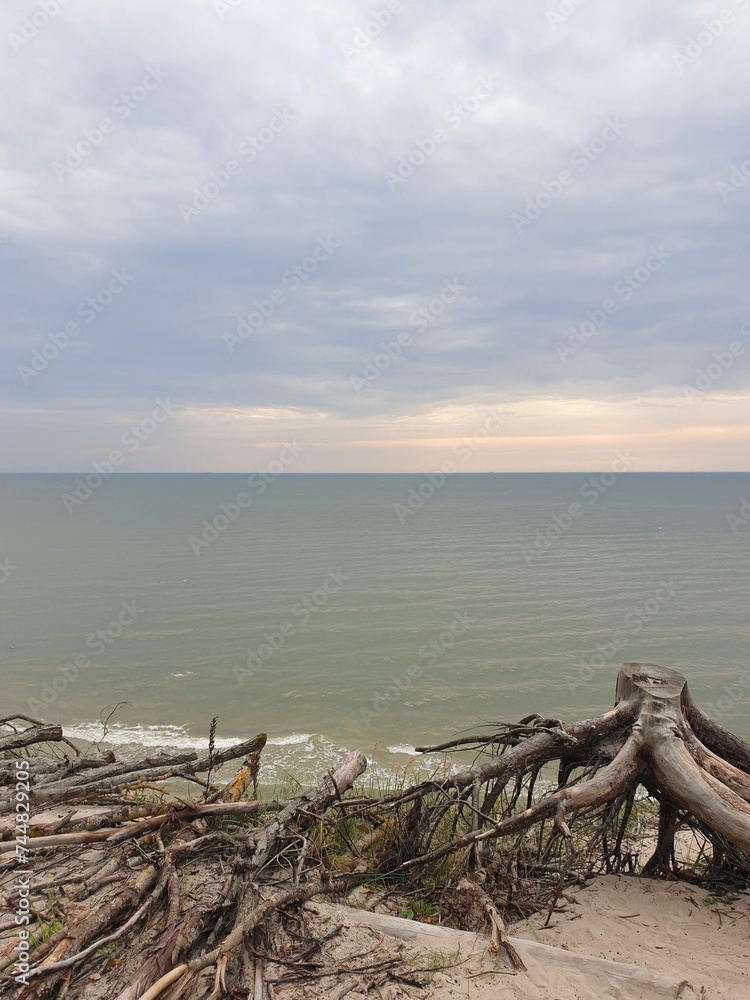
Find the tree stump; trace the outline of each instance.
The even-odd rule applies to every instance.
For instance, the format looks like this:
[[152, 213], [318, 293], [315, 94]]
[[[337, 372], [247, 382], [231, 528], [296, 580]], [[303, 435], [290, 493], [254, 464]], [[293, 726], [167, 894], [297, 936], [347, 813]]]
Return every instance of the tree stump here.
[[[640, 784], [660, 803], [659, 839], [656, 852], [646, 866], [646, 872], [658, 871], [672, 860], [674, 833], [680, 822], [690, 821], [712, 842], [714, 868], [722, 858], [746, 875], [750, 872], [750, 746], [704, 714], [692, 700], [684, 676], [673, 670], [649, 663], [625, 663], [617, 673], [615, 708], [598, 718], [570, 724], [532, 716], [483, 742], [503, 749], [492, 758], [439, 783], [443, 792], [468, 788], [472, 783], [492, 784], [479, 820], [468, 833], [432, 850], [428, 841], [403, 866], [423, 865], [485, 840], [514, 836], [551, 817], [558, 832], [568, 838], [572, 836], [567, 819], [579, 812], [633, 801]], [[492, 819], [487, 808], [514, 775], [519, 789], [521, 776], [530, 775], [532, 787], [541, 769], [556, 759], [559, 763], [558, 787], [525, 809], [515, 812], [518, 790], [498, 817]], [[440, 749], [480, 742], [478, 738], [463, 738], [454, 744], [441, 744]], [[618, 840], [619, 845], [631, 811], [628, 805]], [[570, 778], [583, 768], [586, 777]], [[414, 800], [416, 789], [410, 789], [407, 800]], [[425, 790], [434, 789], [438, 783], [432, 783]]]
[[[692, 700], [683, 675], [651, 663], [626, 663], [617, 674], [615, 707], [596, 718], [570, 723], [533, 715], [423, 750], [467, 749], [479, 754], [473, 766], [437, 775], [379, 798], [346, 794], [368, 765], [361, 753], [351, 753], [316, 787], [284, 803], [234, 801], [254, 778], [266, 735], [206, 756], [189, 751], [125, 762], [98, 751], [81, 754], [56, 727], [19, 715], [0, 720], [0, 871], [6, 874], [8, 900], [19, 888], [16, 872], [35, 867], [28, 889], [27, 959], [16, 959], [16, 918], [0, 920], [0, 993], [6, 982], [24, 986], [23, 998], [104, 995], [98, 981], [107, 972], [106, 994], [123, 1000], [206, 997], [213, 976], [213, 997], [251, 991], [249, 943], [264, 926], [268, 939], [293, 923], [283, 951], [255, 955], [254, 984], [266, 960], [308, 969], [310, 948], [298, 951], [300, 915], [286, 913], [290, 904], [372, 883], [373, 874], [402, 877], [421, 896], [459, 881], [478, 859], [484, 867], [470, 887], [484, 915], [493, 921], [495, 946], [503, 944], [501, 911], [512, 904], [521, 913], [547, 906], [551, 915], [566, 883], [599, 871], [640, 869], [639, 852], [621, 849], [641, 786], [660, 804], [658, 845], [644, 871], [672, 877], [675, 867], [674, 832], [685, 823], [713, 846], [712, 862], [677, 874], [746, 886], [750, 881], [750, 746], [705, 715]], [[234, 781], [217, 789], [200, 780], [200, 797], [182, 801], [170, 787], [152, 783], [178, 777], [184, 780], [240, 757], [246, 759]], [[61, 815], [39, 826], [34, 817], [53, 805]], [[535, 897], [519, 897], [519, 880], [538, 885]], [[348, 968], [337, 959], [323, 975], [339, 976]], [[682, 996], [682, 983], [669, 982], [666, 995]], [[47, 742], [54, 741], [56, 753], [31, 753]], [[102, 953], [110, 945], [118, 949], [116, 961]], [[154, 800], [141, 799], [145, 787], [156, 793]], [[451, 865], [430, 866], [452, 854]], [[44, 866], [30, 865], [43, 853]], [[32, 724], [19, 732], [18, 719]], [[657, 996], [655, 979], [646, 987]]]
[[664, 818], [680, 809], [698, 820], [705, 828], [750, 855], [750, 747], [703, 714], [690, 697], [685, 677], [675, 671], [650, 663], [626, 663], [621, 667], [617, 681], [616, 706], [632, 712], [634, 719], [632, 730], [620, 754], [626, 754], [636, 750], [644, 769], [642, 780], [662, 801], [662, 818], [659, 848], [663, 848], [662, 839], [671, 836], [674, 824]]

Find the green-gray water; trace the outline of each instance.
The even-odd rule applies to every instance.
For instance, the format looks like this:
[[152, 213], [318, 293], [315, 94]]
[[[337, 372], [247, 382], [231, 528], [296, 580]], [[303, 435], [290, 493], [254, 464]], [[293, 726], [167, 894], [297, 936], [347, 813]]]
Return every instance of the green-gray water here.
[[494, 720], [512, 720], [532, 712], [569, 719], [586, 717], [611, 706], [616, 664], [638, 658], [683, 670], [698, 701], [729, 727], [749, 738], [750, 668], [747, 664], [750, 596], [750, 522], [748, 474], [580, 474], [432, 476], [415, 475], [285, 475], [267, 478], [230, 475], [115, 475], [86, 495], [73, 475], [1, 476], [0, 589], [2, 713], [21, 712], [60, 722], [82, 737], [97, 735], [103, 708], [124, 701], [109, 729], [112, 740], [128, 745], [204, 745], [210, 718], [219, 715], [219, 735], [228, 742], [265, 730], [271, 738], [266, 777], [273, 780], [280, 768], [317, 773], [345, 748], [370, 749], [379, 742], [378, 759], [385, 768], [404, 762], [401, 751]]

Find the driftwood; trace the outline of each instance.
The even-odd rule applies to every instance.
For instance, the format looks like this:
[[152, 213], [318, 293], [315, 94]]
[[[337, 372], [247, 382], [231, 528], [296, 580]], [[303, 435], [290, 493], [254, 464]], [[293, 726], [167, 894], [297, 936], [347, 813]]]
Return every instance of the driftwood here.
[[[653, 971], [638, 965], [607, 960], [517, 937], [508, 937], [507, 942], [516, 953], [542, 965], [572, 970], [602, 977], [622, 988], [636, 988], [641, 996], [646, 996], [651, 1000], [692, 1000], [698, 996], [687, 980]], [[492, 937], [485, 935], [414, 921], [379, 913], [316, 901], [310, 908], [333, 921], [341, 919], [355, 926], [367, 927], [392, 937], [418, 945], [426, 951], [444, 954], [459, 954], [462, 959], [494, 953]]]
[[[222, 751], [168, 753], [123, 762], [96, 747], [81, 752], [57, 727], [19, 716], [0, 720], [0, 890], [12, 914], [15, 871], [30, 869], [28, 970], [17, 961], [15, 922], [0, 916], [0, 982], [18, 986], [20, 999], [87, 997], [87, 983], [107, 978], [106, 995], [117, 1000], [143, 1000], [262, 995], [268, 982], [339, 981], [362, 987], [417, 981], [398, 969], [398, 956], [342, 962], [327, 959], [326, 942], [311, 938], [300, 903], [367, 884], [387, 883], [406, 900], [413, 891], [458, 926], [490, 929], [490, 949], [506, 954], [522, 977], [525, 954], [544, 962], [603, 963], [508, 937], [508, 919], [544, 907], [551, 913], [566, 883], [606, 870], [745, 886], [750, 882], [750, 746], [712, 721], [694, 704], [682, 675], [652, 664], [625, 664], [618, 673], [615, 708], [598, 718], [572, 723], [535, 716], [422, 750], [476, 753], [470, 767], [456, 768], [456, 757], [442, 773], [377, 799], [350, 791], [368, 764], [360, 753], [350, 754], [314, 788], [284, 803], [255, 798], [265, 734]], [[634, 854], [628, 836], [644, 798], [658, 810], [657, 846], [649, 859]], [[598, 972], [642, 984], [648, 996], [679, 996], [680, 983], [617, 963], [604, 963]], [[679, 828], [690, 827], [706, 844], [700, 865], [681, 868], [674, 839]], [[29, 807], [27, 842], [12, 839], [12, 824]], [[19, 764], [31, 783], [28, 801], [16, 782]], [[234, 774], [217, 783], [217, 768], [241, 760]]]
[[[86, 899], [104, 886], [118, 885], [103, 904], [75, 908], [71, 920], [34, 949], [32, 967], [22, 979], [20, 998], [65, 994], [71, 971], [139, 927], [167, 894], [163, 942], [132, 976], [119, 997], [159, 996], [176, 979], [187, 989], [201, 971], [214, 965], [225, 982], [227, 960], [243, 943], [247, 936], [281, 906], [345, 886], [324, 874], [311, 884], [293, 886], [265, 899], [253, 886], [263, 870], [283, 849], [343, 794], [366, 768], [366, 759], [358, 752], [350, 754], [320, 785], [283, 805], [253, 801], [194, 802], [180, 811], [171, 808], [158, 815], [114, 829], [68, 833], [28, 839], [24, 851], [33, 852], [82, 845], [100, 845], [115, 853], [106, 875], [95, 883], [92, 871], [75, 899]], [[226, 842], [236, 851], [236, 866], [213, 891], [203, 892], [200, 906], [181, 907], [178, 859], [191, 857]], [[264, 734], [254, 740], [208, 758], [179, 757], [180, 768], [212, 770], [219, 762], [242, 756], [246, 758], [237, 776], [214, 796], [234, 798], [237, 786], [246, 786], [246, 775], [258, 769], [247, 758], [249, 750], [257, 756], [265, 743]], [[208, 830], [207, 823], [219, 816], [243, 819], [273, 810], [273, 818], [259, 826], [244, 826], [223, 834]], [[116, 767], [118, 780], [134, 780], [138, 789], [142, 773], [167, 766], [166, 760]], [[143, 848], [168, 828], [178, 831], [168, 847], [156, 851], [144, 865]], [[201, 942], [210, 941], [217, 919], [227, 921], [226, 931], [217, 946], [200, 949]], [[125, 863], [130, 842], [139, 842], [141, 855], [134, 865]], [[112, 765], [107, 761], [97, 770], [105, 772], [105, 788], [114, 775]], [[88, 783], [99, 794], [103, 784], [96, 774]], [[185, 961], [187, 951], [198, 948], [198, 954]], [[64, 876], [53, 884], [69, 885]], [[0, 846], [16, 850], [14, 841]], [[46, 792], [52, 782], [44, 782], [40, 787]]]
[[480, 885], [467, 878], [463, 878], [458, 881], [457, 890], [467, 892], [476, 898], [482, 910], [487, 917], [491, 927], [489, 949], [492, 954], [499, 954], [500, 948], [504, 949], [513, 966], [517, 970], [526, 971], [526, 967], [516, 948], [507, 936], [505, 924], [495, 905], [492, 900]]
[[25, 729], [12, 735], [0, 738], [0, 751], [5, 751], [18, 749], [38, 743], [61, 741], [63, 736], [62, 727], [51, 725], [44, 726], [40, 724]]
[[[277, 803], [249, 802], [215, 803], [197, 804], [187, 808], [168, 812], [123, 826], [118, 826], [95, 830], [36, 837], [29, 839], [26, 845], [29, 852], [33, 852], [61, 846], [75, 847], [87, 844], [106, 842], [112, 845], [121, 843], [130, 839], [135, 839], [170, 826], [179, 826], [196, 819], [218, 816], [250, 816], [278, 808]], [[15, 842], [0, 843], [0, 854], [15, 852]]]
[[[105, 801], [107, 796], [126, 788], [137, 789], [139, 785], [176, 778], [192, 778], [197, 774], [241, 757], [258, 755], [266, 743], [266, 734], [260, 734], [247, 742], [201, 757], [194, 750], [175, 754], [160, 754], [134, 762], [121, 762], [105, 763], [82, 772], [66, 762], [53, 772], [40, 778], [35, 785], [35, 803], [63, 802], [69, 804], [80, 801], [89, 804]], [[6, 810], [12, 800], [12, 795], [0, 795], [0, 813]]]

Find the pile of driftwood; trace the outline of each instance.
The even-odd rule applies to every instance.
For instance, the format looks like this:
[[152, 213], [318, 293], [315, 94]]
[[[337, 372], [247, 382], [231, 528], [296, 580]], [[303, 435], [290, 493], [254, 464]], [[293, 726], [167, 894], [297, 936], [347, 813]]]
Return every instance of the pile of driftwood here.
[[[291, 983], [328, 983], [317, 995], [344, 995], [350, 989], [393, 982], [420, 992], [420, 973], [402, 968], [397, 958], [358, 954], [331, 960], [328, 945], [338, 932], [314, 933], [300, 903], [322, 897], [342, 901], [358, 886], [433, 899], [435, 916], [461, 927], [483, 920], [492, 933], [491, 944], [521, 970], [524, 963], [506, 936], [502, 916], [554, 904], [569, 882], [598, 871], [626, 871], [745, 881], [750, 877], [750, 747], [704, 715], [691, 699], [683, 676], [652, 664], [624, 664], [618, 676], [615, 708], [599, 718], [570, 724], [535, 716], [421, 751], [473, 751], [475, 763], [376, 799], [352, 789], [368, 765], [362, 753], [351, 753], [313, 789], [287, 801], [266, 801], [256, 793], [265, 734], [226, 750], [215, 750], [212, 732], [207, 753], [159, 754], [139, 761], [122, 761], [96, 747], [84, 751], [66, 740], [61, 728], [17, 715], [0, 720], [0, 978], [22, 1000], [39, 997], [127, 1000], [279, 996]], [[644, 794], [658, 805], [658, 833], [652, 858], [638, 859], [629, 845], [628, 832]], [[675, 831], [689, 826], [704, 838], [707, 853], [700, 870], [680, 871], [675, 852]], [[241, 763], [230, 780], [218, 779], [232, 761]]]

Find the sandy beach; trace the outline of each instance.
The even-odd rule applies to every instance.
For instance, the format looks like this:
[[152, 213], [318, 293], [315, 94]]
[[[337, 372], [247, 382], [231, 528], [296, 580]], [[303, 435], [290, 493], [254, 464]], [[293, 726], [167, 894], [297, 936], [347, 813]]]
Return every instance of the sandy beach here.
[[[705, 890], [688, 884], [619, 876], [603, 876], [567, 893], [548, 926], [545, 912], [509, 928], [528, 970], [516, 973], [505, 955], [488, 955], [486, 936], [476, 935], [474, 951], [467, 947], [467, 936], [446, 929], [444, 951], [433, 946], [408, 944], [403, 950], [406, 968], [428, 969], [424, 992], [405, 986], [383, 995], [389, 998], [427, 996], [435, 1000], [653, 1000], [657, 997], [674, 997], [683, 1000], [746, 1000], [750, 995], [750, 895], [718, 899]], [[400, 942], [357, 925], [353, 917], [337, 940], [336, 953], [343, 963], [347, 956], [372, 949], [371, 959], [391, 952]], [[662, 992], [641, 982], [630, 984], [595, 967], [588, 959], [601, 959], [640, 967], [645, 973], [671, 977], [675, 985]], [[363, 1000], [366, 994], [355, 989], [343, 995], [338, 986], [325, 992], [318, 984], [278, 990], [277, 996], [295, 1000], [324, 996]], [[517, 939], [540, 942], [560, 951], [544, 958], [525, 951]], [[324, 913], [320, 930], [331, 924], [325, 904], [310, 906]], [[336, 921], [345, 920], [337, 908]]]

